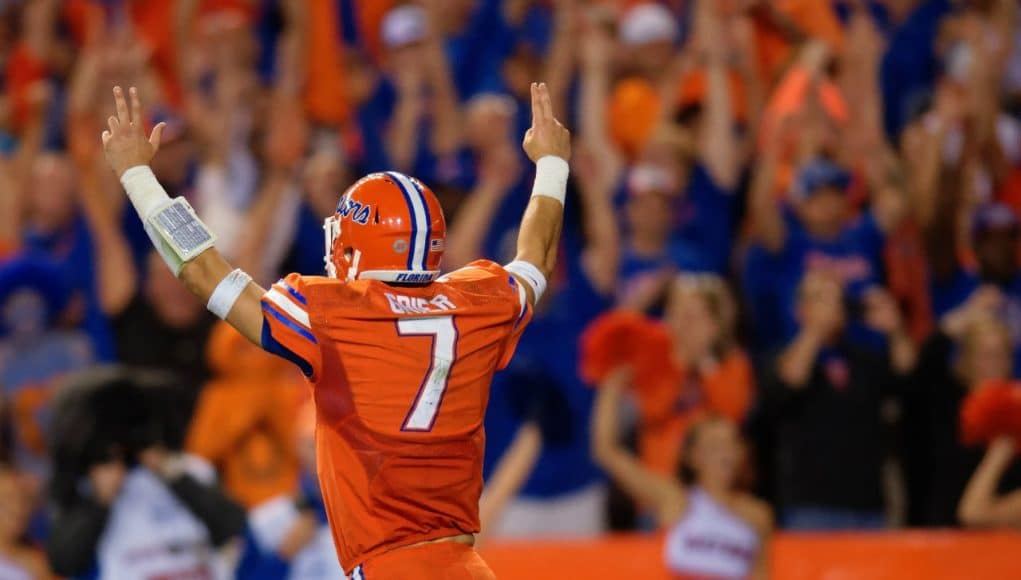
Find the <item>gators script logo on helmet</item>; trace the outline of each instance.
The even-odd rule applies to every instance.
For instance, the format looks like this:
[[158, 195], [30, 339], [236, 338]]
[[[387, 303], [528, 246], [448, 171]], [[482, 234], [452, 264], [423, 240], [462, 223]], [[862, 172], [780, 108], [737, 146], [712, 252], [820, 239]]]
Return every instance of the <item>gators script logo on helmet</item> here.
[[372, 279], [390, 282], [416, 283], [431, 282], [440, 274], [439, 266], [445, 245], [446, 226], [442, 209], [434, 193], [418, 180], [397, 172], [391, 172], [369, 174], [351, 186], [343, 195], [334, 215], [326, 219], [324, 224], [326, 248], [325, 260], [327, 273], [330, 277], [349, 280]]

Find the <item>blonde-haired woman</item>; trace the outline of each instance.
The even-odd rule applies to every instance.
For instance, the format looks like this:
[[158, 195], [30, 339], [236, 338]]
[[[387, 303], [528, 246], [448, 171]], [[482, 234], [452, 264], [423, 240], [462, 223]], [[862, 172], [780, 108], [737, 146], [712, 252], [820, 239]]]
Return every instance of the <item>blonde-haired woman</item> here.
[[739, 425], [746, 417], [754, 395], [753, 369], [748, 358], [735, 341], [736, 308], [731, 292], [722, 278], [712, 274], [682, 274], [675, 279], [669, 291], [663, 320], [674, 340], [673, 364], [679, 371], [680, 380], [666, 388], [635, 390], [640, 414], [639, 437], [639, 453], [643, 463], [655, 472], [666, 475], [672, 473], [681, 455], [683, 435], [694, 420], [708, 413], [720, 415]]
[[[909, 503], [908, 524], [922, 526], [951, 526], [975, 522], [974, 511], [958, 511], [958, 505], [970, 477], [982, 460], [982, 449], [962, 444], [959, 417], [963, 400], [972, 392], [991, 381], [1009, 380], [1013, 373], [1013, 339], [1008, 328], [997, 315], [1002, 301], [992, 289], [979, 289], [966, 303], [944, 318], [939, 330], [927, 342], [922, 349], [915, 375], [904, 395], [903, 407], [904, 453]], [[1004, 467], [1003, 484], [1021, 486], [1021, 464]]]

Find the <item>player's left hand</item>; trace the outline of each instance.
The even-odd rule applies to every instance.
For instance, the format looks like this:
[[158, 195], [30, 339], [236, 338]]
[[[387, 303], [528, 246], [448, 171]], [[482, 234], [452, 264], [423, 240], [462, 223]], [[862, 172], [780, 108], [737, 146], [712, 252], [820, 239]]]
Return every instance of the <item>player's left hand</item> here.
[[552, 102], [548, 88], [545, 83], [533, 83], [531, 87], [532, 107], [532, 125], [525, 135], [523, 143], [523, 148], [533, 163], [546, 156], [554, 156], [568, 161], [571, 153], [571, 133], [554, 117]]
[[158, 123], [147, 138], [143, 131], [143, 119], [142, 108], [137, 89], [132, 86], [130, 90], [131, 106], [130, 111], [123, 89], [118, 86], [113, 89], [117, 115], [108, 117], [109, 129], [102, 134], [102, 142], [107, 162], [119, 178], [126, 170], [136, 166], [147, 165], [158, 150], [165, 123]]

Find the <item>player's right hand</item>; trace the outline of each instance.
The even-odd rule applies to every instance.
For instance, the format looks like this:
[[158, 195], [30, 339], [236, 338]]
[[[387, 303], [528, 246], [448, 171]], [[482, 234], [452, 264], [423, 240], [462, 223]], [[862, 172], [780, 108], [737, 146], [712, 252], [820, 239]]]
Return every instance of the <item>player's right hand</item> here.
[[571, 138], [570, 133], [554, 116], [549, 90], [545, 83], [532, 83], [531, 88], [532, 112], [532, 125], [525, 135], [523, 143], [523, 148], [530, 159], [534, 162], [545, 156], [553, 156], [569, 160], [571, 152]]
[[118, 86], [113, 89], [117, 115], [108, 117], [109, 129], [102, 134], [102, 141], [105, 155], [108, 163], [119, 178], [126, 170], [136, 166], [147, 165], [159, 148], [160, 140], [165, 123], [157, 124], [147, 138], [143, 131], [143, 117], [141, 105], [136, 87], [130, 88], [131, 106], [130, 112], [123, 90]]

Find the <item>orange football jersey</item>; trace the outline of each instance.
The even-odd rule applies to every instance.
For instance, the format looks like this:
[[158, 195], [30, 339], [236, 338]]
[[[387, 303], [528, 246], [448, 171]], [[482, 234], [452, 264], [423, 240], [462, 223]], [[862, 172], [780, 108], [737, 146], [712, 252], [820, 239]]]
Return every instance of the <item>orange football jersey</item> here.
[[263, 298], [263, 348], [295, 362], [312, 381], [317, 415], [316, 437], [318, 475], [340, 561], [348, 571], [374, 556], [400, 546], [479, 530], [478, 503], [482, 488], [483, 424], [493, 373], [506, 366], [532, 313], [522, 288], [499, 264], [480, 260], [424, 286], [397, 286], [373, 280], [344, 281], [292, 274], [274, 285]]

